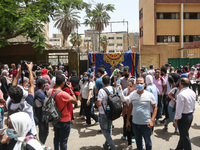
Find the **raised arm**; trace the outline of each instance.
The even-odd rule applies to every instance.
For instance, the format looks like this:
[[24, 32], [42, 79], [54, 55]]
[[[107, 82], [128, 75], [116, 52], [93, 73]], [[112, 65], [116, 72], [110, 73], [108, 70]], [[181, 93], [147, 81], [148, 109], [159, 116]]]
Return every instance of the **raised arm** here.
[[30, 82], [29, 91], [28, 89], [29, 94], [35, 95], [34, 94], [34, 79], [32, 70], [33, 66], [32, 62], [29, 64], [26, 63], [29, 73], [29, 84]]
[[19, 70], [17, 74], [15, 79], [14, 80], [12, 84], [12, 86], [17, 86], [19, 78], [20, 78], [22, 72], [21, 69], [21, 64], [19, 67]]

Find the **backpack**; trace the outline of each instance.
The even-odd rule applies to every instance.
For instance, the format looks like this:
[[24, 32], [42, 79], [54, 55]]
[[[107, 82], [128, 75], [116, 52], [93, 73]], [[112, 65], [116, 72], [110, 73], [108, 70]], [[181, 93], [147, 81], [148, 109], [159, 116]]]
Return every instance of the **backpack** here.
[[12, 103], [13, 103], [11, 99], [10, 102], [8, 104], [8, 117], [13, 114], [17, 112], [22, 112], [23, 108], [24, 108], [25, 104], [24, 105], [25, 100], [21, 100], [19, 105], [17, 109], [13, 110], [10, 109]]
[[103, 89], [106, 93], [108, 95], [107, 104], [106, 111], [103, 105], [102, 103], [102, 106], [104, 111], [108, 119], [113, 120], [114, 120], [120, 117], [122, 112], [122, 107], [120, 99], [115, 92], [114, 88], [112, 86], [113, 90], [113, 94], [110, 93], [107, 88], [103, 88]]
[[52, 122], [54, 124], [58, 123], [59, 122], [61, 118], [61, 114], [65, 107], [64, 105], [64, 107], [61, 111], [61, 112], [57, 109], [56, 104], [54, 99], [57, 94], [61, 92], [62, 92], [62, 90], [58, 90], [52, 95], [51, 96], [51, 91], [49, 91], [49, 98], [45, 100], [43, 105], [42, 108], [42, 121], [47, 122], [45, 123]]
[[27, 135], [23, 141], [22, 143], [21, 150], [27, 150], [36, 149], [32, 146], [34, 145], [29, 145], [28, 142], [33, 139], [37, 140], [41, 145], [41, 146], [43, 149], [44, 150], [51, 150], [51, 148], [46, 146], [47, 145], [44, 145], [38, 140], [36, 136], [32, 135]]

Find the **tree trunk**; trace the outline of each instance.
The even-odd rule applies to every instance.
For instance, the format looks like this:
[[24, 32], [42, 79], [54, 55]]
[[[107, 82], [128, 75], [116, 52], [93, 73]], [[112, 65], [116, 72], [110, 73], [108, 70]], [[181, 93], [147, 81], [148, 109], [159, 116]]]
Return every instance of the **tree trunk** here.
[[99, 46], [98, 51], [100, 54], [100, 30], [99, 33]]

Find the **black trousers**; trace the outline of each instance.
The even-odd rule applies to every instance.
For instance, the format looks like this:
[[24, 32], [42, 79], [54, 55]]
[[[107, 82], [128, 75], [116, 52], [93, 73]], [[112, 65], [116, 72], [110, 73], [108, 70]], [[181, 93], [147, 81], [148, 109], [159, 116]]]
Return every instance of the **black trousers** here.
[[132, 136], [134, 136], [134, 134], [132, 124], [132, 117], [131, 115], [129, 121], [131, 125], [131, 128], [127, 129], [126, 126], [127, 116], [126, 114], [123, 118], [124, 122], [123, 129], [123, 136], [127, 137], [125, 136], [127, 136], [128, 141], [128, 145], [132, 145]]
[[91, 118], [93, 118], [97, 123], [98, 121], [98, 116], [94, 114], [94, 113], [93, 109], [90, 109], [94, 107], [92, 107], [93, 105], [93, 98], [90, 99], [90, 104], [91, 105], [87, 106], [87, 99], [83, 99], [82, 97], [82, 103], [83, 107], [86, 117], [86, 122], [87, 124], [91, 124]]
[[168, 107], [170, 100], [170, 98], [166, 95], [164, 95], [163, 101], [165, 114], [165, 120], [167, 120], [169, 118]]
[[182, 118], [179, 120], [178, 121], [178, 126], [180, 134], [180, 136], [178, 144], [176, 150], [191, 150], [191, 144], [189, 136], [189, 131], [191, 124], [193, 120], [193, 113], [188, 113], [190, 114], [182, 114]]

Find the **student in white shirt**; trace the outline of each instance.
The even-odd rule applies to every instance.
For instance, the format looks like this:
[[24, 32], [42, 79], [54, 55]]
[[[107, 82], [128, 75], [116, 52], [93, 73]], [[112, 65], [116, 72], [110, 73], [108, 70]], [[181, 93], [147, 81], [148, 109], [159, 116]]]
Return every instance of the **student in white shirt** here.
[[86, 122], [87, 124], [91, 124], [91, 118], [92, 118], [96, 121], [94, 122], [98, 122], [98, 118], [91, 109], [93, 104], [93, 93], [94, 85], [92, 80], [90, 80], [90, 73], [86, 72], [84, 72], [83, 77], [83, 78], [80, 82], [80, 84], [79, 82], [80, 88], [81, 100], [83, 107], [86, 117]]
[[187, 150], [191, 150], [191, 144], [189, 136], [189, 130], [193, 120], [193, 112], [195, 111], [195, 107], [196, 95], [193, 90], [189, 89], [190, 82], [189, 79], [184, 77], [185, 78], [181, 78], [180, 85], [180, 92], [177, 97], [176, 113], [175, 116], [174, 127], [178, 126], [180, 134], [180, 138], [176, 149], [179, 150], [183, 150], [181, 149]]
[[[104, 149], [109, 149], [110, 146], [111, 150], [116, 150], [116, 148], [113, 141], [111, 136], [112, 134], [112, 120], [108, 119], [105, 114], [104, 110], [106, 110], [107, 104], [107, 100], [108, 96], [106, 92], [105, 92], [103, 88], [99, 90], [98, 96], [97, 100], [96, 105], [99, 109], [99, 122], [101, 130], [106, 140], [105, 144], [103, 144]], [[104, 75], [102, 79], [103, 85], [110, 93], [113, 93], [113, 89], [115, 89], [111, 86], [110, 85], [110, 77], [108, 75]], [[104, 107], [104, 109], [102, 108]]]

